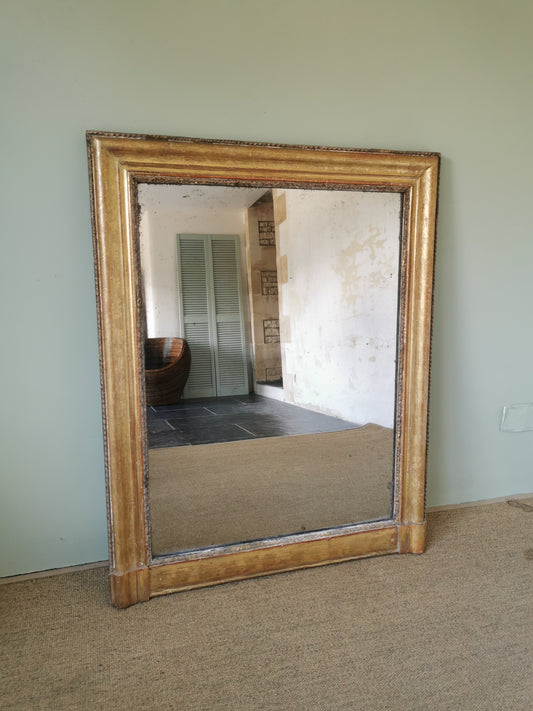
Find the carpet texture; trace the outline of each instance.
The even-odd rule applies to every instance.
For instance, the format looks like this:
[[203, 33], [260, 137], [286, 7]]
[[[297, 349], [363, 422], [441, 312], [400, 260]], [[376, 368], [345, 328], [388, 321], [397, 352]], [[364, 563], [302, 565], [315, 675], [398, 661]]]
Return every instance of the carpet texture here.
[[152, 547], [155, 555], [185, 549], [250, 540], [389, 517], [392, 504], [393, 431], [371, 423], [360, 428], [333, 432], [151, 450], [149, 456]]
[[16, 711], [84, 709], [209, 711], [213, 710], [454, 711], [529, 711], [533, 706], [532, 656], [533, 500], [528, 500], [529, 508], [502, 503], [429, 514], [429, 548], [423, 556], [386, 556], [277, 575], [166, 596], [120, 611], [110, 607], [106, 571], [99, 569], [0, 586], [1, 634], [2, 638], [0, 708]]

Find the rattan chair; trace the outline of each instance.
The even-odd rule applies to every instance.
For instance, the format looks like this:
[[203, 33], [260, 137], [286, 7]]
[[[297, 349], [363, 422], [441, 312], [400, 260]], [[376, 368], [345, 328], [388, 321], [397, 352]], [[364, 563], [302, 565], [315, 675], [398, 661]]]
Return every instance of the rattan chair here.
[[186, 340], [179, 338], [151, 338], [146, 340], [145, 347], [146, 405], [158, 405], [175, 404], [180, 400], [190, 371], [191, 361], [190, 349]]

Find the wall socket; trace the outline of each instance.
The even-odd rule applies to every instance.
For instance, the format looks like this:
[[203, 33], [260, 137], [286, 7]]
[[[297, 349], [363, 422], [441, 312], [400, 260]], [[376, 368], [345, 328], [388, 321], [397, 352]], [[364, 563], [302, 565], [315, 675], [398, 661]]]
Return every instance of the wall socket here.
[[520, 432], [533, 430], [533, 403], [521, 403], [517, 404], [513, 404], [503, 407], [500, 430], [504, 432]]

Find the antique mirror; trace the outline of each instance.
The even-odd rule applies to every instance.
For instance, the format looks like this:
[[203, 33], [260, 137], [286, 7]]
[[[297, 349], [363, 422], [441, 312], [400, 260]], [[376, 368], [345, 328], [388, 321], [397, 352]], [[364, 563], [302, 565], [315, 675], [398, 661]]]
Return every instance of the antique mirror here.
[[425, 543], [425, 478], [433, 270], [439, 154], [297, 146], [95, 132], [87, 132], [98, 307], [110, 555], [111, 600], [122, 608], [158, 595], [257, 576], [381, 554], [423, 552]]

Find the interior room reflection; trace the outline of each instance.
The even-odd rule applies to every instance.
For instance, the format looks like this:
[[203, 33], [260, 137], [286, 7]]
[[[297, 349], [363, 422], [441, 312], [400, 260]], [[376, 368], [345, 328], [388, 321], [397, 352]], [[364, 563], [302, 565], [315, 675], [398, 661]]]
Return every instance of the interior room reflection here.
[[388, 518], [391, 512], [393, 479], [397, 309], [401, 223], [401, 195], [394, 193], [184, 185], [139, 185], [142, 288], [145, 308], [147, 418], [152, 546], [155, 555]]

